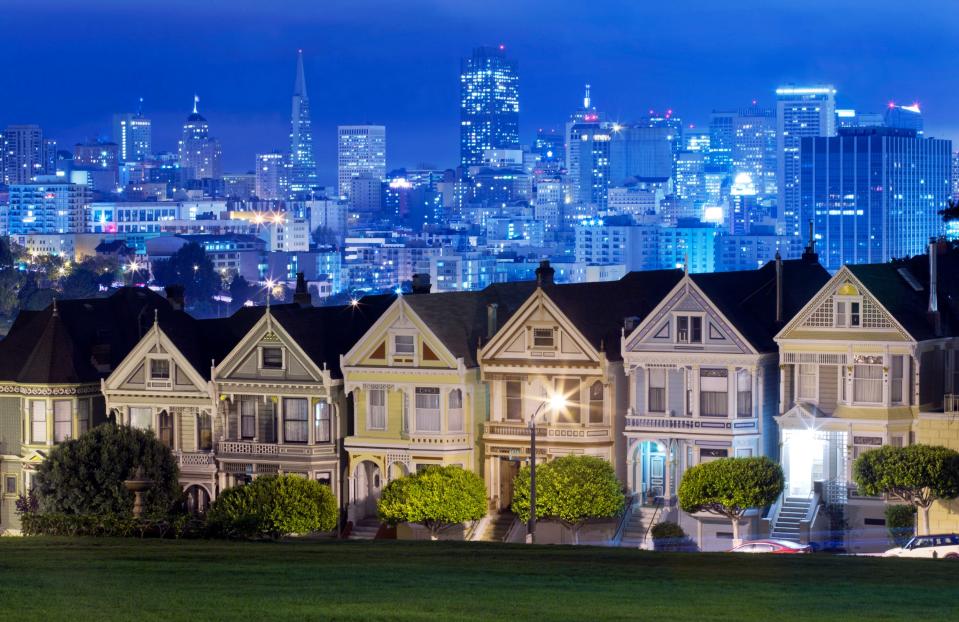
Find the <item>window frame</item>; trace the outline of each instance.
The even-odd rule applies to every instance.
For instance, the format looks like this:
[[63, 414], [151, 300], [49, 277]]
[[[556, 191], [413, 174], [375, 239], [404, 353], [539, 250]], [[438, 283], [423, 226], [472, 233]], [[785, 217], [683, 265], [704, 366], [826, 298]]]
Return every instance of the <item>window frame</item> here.
[[[257, 411], [256, 404], [257, 400], [253, 397], [249, 396], [240, 396], [238, 400], [238, 410], [239, 426], [238, 435], [240, 440], [253, 440], [257, 438]], [[252, 418], [252, 434], [246, 434], [245, 429], [246, 421]], [[244, 406], [249, 405], [251, 413], [247, 414], [244, 413]]]
[[[441, 393], [439, 387], [414, 387], [414, 417], [413, 417], [415, 432], [419, 433], [436, 434], [443, 432], [442, 411], [442, 402]], [[436, 407], [432, 407], [420, 406], [420, 396], [423, 396], [423, 400], [435, 401]], [[432, 418], [435, 417], [435, 429], [420, 424], [427, 422], [427, 418]]]
[[[447, 428], [449, 432], [463, 432], [465, 429], [465, 415], [463, 405], [464, 402], [462, 389], [454, 388], [447, 393]], [[458, 397], [458, 406], [454, 406], [454, 395]], [[458, 425], [453, 425], [455, 420]], [[454, 414], [458, 415], [454, 420]]]
[[[176, 444], [175, 439], [175, 427], [174, 416], [169, 410], [164, 408], [159, 410], [156, 414], [157, 428], [156, 433], [157, 439], [169, 449], [173, 450]], [[169, 426], [165, 426], [163, 421], [164, 413], [168, 419]], [[169, 433], [169, 445], [164, 439], [164, 433]]]
[[[589, 384], [587, 391], [587, 411], [588, 409], [587, 423], [601, 425], [605, 423], [605, 387], [601, 380], [596, 379], [593, 383]], [[594, 394], [594, 390], [598, 387], [599, 393], [597, 400]], [[598, 413], [598, 419], [593, 416]]]
[[[152, 356], [147, 358], [147, 373], [148, 379], [152, 382], [157, 382], [170, 383], [173, 379], [173, 367], [171, 359], [167, 357], [162, 357]], [[166, 363], [166, 376], [157, 376], [154, 372], [154, 363]]]
[[[293, 444], [309, 444], [310, 408], [309, 399], [305, 397], [283, 397], [283, 442]], [[297, 417], [302, 413], [302, 418], [291, 418], [291, 409], [288, 407], [293, 403], [305, 405], [301, 413], [297, 412]], [[291, 440], [291, 436], [303, 436], [295, 440]], [[298, 434], [290, 434], [291, 430], [300, 432]]]
[[[286, 348], [278, 345], [272, 346], [260, 346], [259, 351], [259, 356], [260, 370], [277, 371], [281, 371], [286, 369]], [[280, 353], [280, 362], [279, 366], [267, 365], [266, 358], [266, 352], [269, 350], [278, 350]]]
[[[582, 412], [583, 408], [582, 399], [582, 391], [583, 381], [581, 377], [577, 376], [559, 376], [553, 378], [553, 391], [562, 396], [565, 401], [565, 405], [562, 413], [550, 412], [553, 424], [578, 425], [582, 425]], [[575, 390], [568, 391], [567, 383], [575, 383]]]
[[[666, 414], [668, 407], [668, 386], [668, 369], [652, 367], [647, 369], [646, 405], [646, 409], [649, 413]], [[653, 405], [652, 392], [653, 388], [662, 391], [662, 395], [661, 399], [662, 409], [654, 409]], [[653, 386], [653, 375], [654, 371], [658, 374], [662, 373], [662, 386]]]
[[[213, 415], [208, 412], [205, 413], [201, 411], [196, 414], [196, 433], [197, 449], [200, 451], [212, 451], [214, 447], [213, 432]], [[209, 432], [209, 439], [208, 443], [204, 443], [204, 433]], [[208, 426], [203, 423], [205, 420], [208, 424]]]
[[[524, 398], [523, 381], [519, 380], [506, 380], [504, 383], [504, 421], [523, 421]], [[511, 403], [513, 403], [518, 416], [514, 417], [510, 417], [511, 409]], [[511, 396], [510, 385], [515, 385], [518, 389], [517, 394]]]
[[[47, 444], [50, 437], [48, 429], [48, 418], [49, 416], [46, 399], [28, 400], [30, 435], [30, 444], [36, 445]], [[36, 415], [36, 405], [42, 405], [42, 421], [37, 420]], [[42, 424], [42, 438], [38, 439], [37, 428], [37, 424]]]
[[[389, 342], [392, 359], [400, 359], [405, 362], [414, 362], [417, 356], [417, 341], [415, 332], [410, 331], [408, 332], [395, 332], [390, 334]], [[399, 339], [411, 339], [410, 350], [407, 352], [404, 344], [404, 352], [397, 347]]]
[[[74, 410], [72, 400], [68, 399], [59, 399], [53, 401], [53, 418], [54, 430], [53, 443], [57, 444], [65, 442], [74, 438]], [[67, 405], [66, 421], [60, 419], [61, 413], [58, 412], [58, 405]], [[61, 433], [60, 426], [61, 423], [65, 423], [67, 427], [67, 431], [65, 435]]]
[[[704, 340], [703, 328], [704, 324], [704, 315], [693, 313], [674, 314], [674, 343], [681, 345], [704, 345]], [[686, 328], [681, 328], [681, 322], [685, 322]], [[693, 338], [698, 332], [698, 340]], [[685, 338], [681, 337], [685, 333]]]
[[[838, 294], [833, 297], [833, 326], [836, 328], [850, 328], [857, 329], [863, 327], [863, 297], [854, 295], [840, 295]], [[853, 312], [853, 305], [856, 305], [857, 311]], [[858, 321], [856, 323], [852, 322], [855, 317]]]
[[[366, 417], [366, 429], [376, 431], [385, 431], [387, 427], [387, 421], [388, 399], [387, 390], [382, 388], [368, 389], [366, 403], [367, 408]], [[374, 408], [383, 409], [380, 411], [382, 419], [382, 425], [374, 425]], [[382, 395], [382, 404], [374, 404], [373, 395]]]
[[[557, 331], [555, 326], [531, 326], [529, 332], [529, 349], [539, 351], [553, 351], [557, 349]], [[547, 338], [545, 334], [538, 336], [536, 332], [544, 333], [548, 332], [548, 339], [549, 343], [536, 343], [540, 337]]]
[[[333, 436], [332, 413], [332, 406], [325, 400], [317, 400], [313, 405], [312, 419], [314, 444], [326, 444], [332, 442]], [[324, 431], [324, 435], [319, 433]]]

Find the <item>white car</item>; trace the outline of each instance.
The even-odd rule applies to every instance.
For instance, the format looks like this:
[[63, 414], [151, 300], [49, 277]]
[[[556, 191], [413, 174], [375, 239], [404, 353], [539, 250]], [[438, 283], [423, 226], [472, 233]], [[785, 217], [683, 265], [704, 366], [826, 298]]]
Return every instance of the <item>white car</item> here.
[[954, 559], [959, 560], [959, 535], [953, 534], [914, 536], [906, 545], [888, 550], [882, 555], [886, 557], [936, 558]]

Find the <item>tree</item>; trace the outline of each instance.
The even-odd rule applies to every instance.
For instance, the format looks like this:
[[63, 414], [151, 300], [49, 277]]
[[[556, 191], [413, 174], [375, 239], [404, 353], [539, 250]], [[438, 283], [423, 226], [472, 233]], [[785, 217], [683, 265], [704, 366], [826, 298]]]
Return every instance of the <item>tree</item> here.
[[62, 280], [61, 285], [64, 298], [72, 299], [81, 298], [89, 298], [96, 297], [100, 291], [100, 276], [90, 270], [83, 267], [76, 267]]
[[903, 547], [913, 536], [915, 532], [916, 512], [916, 507], [913, 505], [896, 504], [887, 506], [884, 512], [887, 529], [891, 538], [897, 547]]
[[339, 239], [339, 237], [333, 229], [323, 225], [319, 225], [312, 233], [312, 238], [315, 244], [319, 246], [337, 246]]
[[167, 514], [181, 497], [176, 461], [171, 451], [150, 432], [130, 427], [108, 423], [99, 426], [76, 439], [67, 441], [51, 448], [47, 459], [39, 466], [36, 487], [42, 511], [77, 515], [100, 514], [126, 514], [132, 511], [134, 496], [124, 486], [123, 481], [134, 475], [138, 468], [142, 466], [144, 476], [153, 481], [153, 486], [144, 495], [145, 512], [149, 514]]
[[213, 530], [223, 536], [248, 538], [269, 537], [275, 539], [285, 535], [334, 530], [336, 525], [338, 513], [336, 500], [328, 485], [296, 475], [260, 476], [249, 484], [228, 489], [220, 494], [214, 502], [208, 514], [208, 522]]
[[254, 300], [258, 294], [259, 288], [251, 284], [241, 275], [237, 274], [230, 283], [229, 288], [229, 294], [232, 300], [232, 308], [236, 309], [243, 306], [247, 300]]
[[947, 208], [939, 211], [939, 214], [943, 216], [943, 221], [947, 223], [954, 220], [959, 220], [959, 201], [949, 199]]
[[479, 476], [458, 466], [430, 466], [424, 470], [392, 481], [385, 488], [378, 503], [378, 514], [381, 520], [392, 525], [403, 522], [419, 524], [429, 530], [431, 538], [435, 540], [442, 531], [454, 525], [479, 519], [487, 514], [487, 501], [485, 484]]
[[767, 457], [751, 457], [747, 458], [725, 458], [697, 465], [687, 470], [682, 477], [678, 493], [680, 509], [688, 513], [707, 512], [728, 518], [732, 523], [734, 543], [740, 544], [739, 524], [746, 511], [751, 508], [763, 508], [774, 502], [784, 489], [784, 477], [781, 467]]
[[164, 286], [174, 284], [183, 285], [188, 305], [207, 303], [220, 291], [222, 282], [220, 277], [216, 272], [212, 262], [207, 256], [202, 246], [195, 242], [189, 242], [182, 247], [167, 260], [154, 261], [153, 268], [154, 277], [157, 284]]
[[884, 446], [876, 450], [866, 452], [856, 459], [853, 466], [853, 477], [861, 493], [872, 496], [885, 494], [915, 506], [922, 513], [921, 533], [929, 534], [929, 509], [936, 500], [949, 500], [959, 497], [959, 452], [943, 447], [919, 444], [902, 447]]
[[[536, 479], [536, 513], [538, 518], [560, 522], [572, 532], [574, 543], [578, 543], [580, 529], [588, 520], [612, 518], [621, 514], [626, 503], [622, 485], [617, 478], [613, 466], [605, 460], [592, 456], [565, 456], [537, 466]], [[525, 523], [530, 518], [530, 470], [527, 465], [519, 472], [514, 481], [514, 493], [512, 509]]]

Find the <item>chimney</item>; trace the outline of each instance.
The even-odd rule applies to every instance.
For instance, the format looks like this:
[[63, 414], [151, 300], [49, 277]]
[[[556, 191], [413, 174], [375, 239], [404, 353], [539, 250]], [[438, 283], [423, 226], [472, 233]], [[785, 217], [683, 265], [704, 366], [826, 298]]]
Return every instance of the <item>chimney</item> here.
[[175, 311], [183, 311], [185, 307], [185, 290], [183, 286], [178, 284], [172, 284], [165, 287], [166, 298], [171, 308]]
[[778, 324], [782, 322], [783, 306], [782, 288], [783, 286], [782, 263], [782, 259], [778, 249], [775, 258], [775, 281], [776, 279], [775, 288], [776, 303], [775, 312], [775, 320]]
[[491, 303], [487, 305], [487, 328], [486, 335], [487, 339], [492, 339], [498, 328], [498, 303]]
[[539, 266], [535, 271], [537, 285], [541, 286], [554, 284], [554, 277], [555, 269], [551, 267], [548, 259], [544, 260], [541, 260]]
[[411, 289], [413, 294], [426, 294], [430, 293], [431, 285], [430, 275], [427, 273], [418, 273], [412, 275], [412, 285]]
[[815, 251], [814, 222], [811, 218], [808, 223], [808, 242], [801, 257], [805, 261], [818, 263], [818, 255]]
[[312, 306], [312, 298], [307, 286], [307, 280], [306, 282], [304, 272], [297, 272], [296, 277], [296, 284], [293, 297], [293, 302], [301, 308], [308, 308]]
[[938, 261], [937, 257], [938, 253], [938, 240], [934, 237], [930, 238], [929, 249], [929, 289], [928, 312], [930, 320], [933, 325], [935, 335], [940, 336], [942, 332], [941, 329], [941, 316], [939, 312], [938, 305], [937, 289], [938, 283]]

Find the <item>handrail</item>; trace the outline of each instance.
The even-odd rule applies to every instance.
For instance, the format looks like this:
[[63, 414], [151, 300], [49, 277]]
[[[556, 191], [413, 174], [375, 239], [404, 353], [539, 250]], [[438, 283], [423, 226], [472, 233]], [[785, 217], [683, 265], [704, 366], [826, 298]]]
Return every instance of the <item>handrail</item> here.
[[654, 502], [654, 513], [646, 528], [643, 539], [643, 545], [647, 540], [652, 527], [655, 523], [656, 518], [660, 510], [663, 506], [665, 502], [658, 497]]
[[514, 516], [513, 521], [509, 529], [504, 537], [502, 541], [506, 543], [512, 542], [513, 537], [518, 525], [526, 525], [517, 519], [519, 518]]
[[616, 530], [610, 542], [610, 546], [618, 546], [621, 541], [627, 523], [632, 515], [632, 510], [637, 496], [635, 493], [628, 496], [626, 502], [624, 511], [620, 519]]

